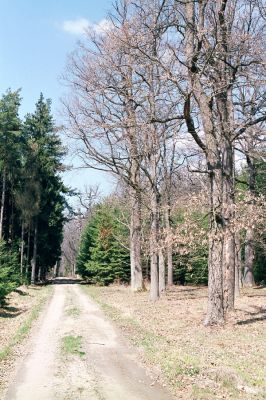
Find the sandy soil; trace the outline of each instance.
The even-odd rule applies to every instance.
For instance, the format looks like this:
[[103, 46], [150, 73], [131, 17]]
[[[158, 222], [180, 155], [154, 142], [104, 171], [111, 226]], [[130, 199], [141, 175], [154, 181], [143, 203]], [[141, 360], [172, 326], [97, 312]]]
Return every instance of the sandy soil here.
[[[76, 400], [80, 399], [93, 400], [171, 400], [170, 394], [156, 383], [139, 362], [139, 354], [126, 343], [111, 322], [109, 322], [96, 304], [81, 290], [80, 286], [72, 284], [56, 284], [53, 297], [40, 320], [38, 328], [30, 339], [27, 354], [17, 367], [14, 379], [11, 383], [6, 395], [6, 400]], [[72, 338], [80, 343], [80, 349], [64, 349], [64, 338]]]
[[53, 290], [51, 286], [40, 287], [36, 286], [25, 287], [27, 286], [22, 286], [8, 296], [6, 307], [0, 308], [0, 400], [4, 398], [3, 393], [6, 389], [8, 383], [16, 365], [18, 359], [22, 357], [25, 351], [25, 345], [30, 330], [33, 329], [36, 324], [38, 316], [51, 296]]

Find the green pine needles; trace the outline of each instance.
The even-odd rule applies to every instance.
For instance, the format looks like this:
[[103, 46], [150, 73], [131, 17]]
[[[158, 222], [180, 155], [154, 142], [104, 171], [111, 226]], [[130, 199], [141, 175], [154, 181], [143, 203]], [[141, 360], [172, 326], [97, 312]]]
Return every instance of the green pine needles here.
[[116, 281], [123, 282], [129, 282], [130, 278], [130, 257], [129, 250], [124, 242], [128, 237], [128, 232], [126, 227], [119, 222], [119, 210], [115, 209], [111, 209], [108, 205], [103, 204], [97, 206], [90, 220], [83, 233], [77, 263], [78, 273], [90, 282], [102, 285], [107, 285]]
[[15, 289], [16, 289], [19, 283], [19, 277], [18, 270], [19, 272], [18, 257], [16, 252], [6, 246], [6, 243], [2, 240], [0, 240], [0, 306], [4, 306], [6, 296]]

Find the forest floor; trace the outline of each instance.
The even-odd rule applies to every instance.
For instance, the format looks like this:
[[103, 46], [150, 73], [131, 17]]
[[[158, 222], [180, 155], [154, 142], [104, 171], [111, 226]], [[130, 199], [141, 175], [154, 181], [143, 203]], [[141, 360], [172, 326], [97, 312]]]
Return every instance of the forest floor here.
[[174, 287], [159, 301], [154, 304], [149, 301], [147, 293], [132, 294], [130, 289], [122, 286], [112, 286], [105, 288], [89, 286], [84, 286], [84, 290], [101, 306], [107, 316], [114, 320], [127, 337], [142, 351], [142, 361], [148, 365], [157, 366], [157, 380], [171, 388], [175, 398], [179, 400], [211, 400], [216, 399], [259, 400], [266, 399], [266, 288], [256, 288], [245, 290], [236, 302], [236, 310], [229, 317], [225, 327], [213, 328], [203, 326], [207, 300], [207, 289], [200, 287]]
[[23, 355], [17, 358], [14, 369], [10, 375], [8, 388], [1, 398], [8, 400], [110, 400], [168, 400], [172, 399], [166, 388], [158, 383], [152, 369], [142, 365], [140, 352], [127, 342], [121, 333], [105, 315], [98, 305], [83, 291], [82, 286], [68, 280], [57, 280], [55, 285], [51, 285], [49, 301], [34, 326], [24, 347]]

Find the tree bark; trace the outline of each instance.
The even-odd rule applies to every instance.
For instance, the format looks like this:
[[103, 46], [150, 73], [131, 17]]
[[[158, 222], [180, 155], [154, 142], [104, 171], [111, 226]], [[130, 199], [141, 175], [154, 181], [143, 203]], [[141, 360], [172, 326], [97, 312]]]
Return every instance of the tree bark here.
[[161, 247], [159, 250], [159, 293], [164, 293], [166, 289], [165, 274], [165, 259], [164, 255], [163, 250]]
[[[53, 278], [57, 278], [58, 276], [58, 262], [57, 260], [54, 266], [53, 277]], [[72, 272], [73, 273], [73, 269]], [[71, 275], [73, 276], [73, 274]]]
[[151, 221], [150, 244], [150, 263], [151, 261], [150, 276], [151, 283], [150, 292], [150, 297], [153, 302], [159, 299], [159, 279], [158, 250], [159, 216], [159, 206], [158, 197], [154, 189], [151, 197]]
[[33, 252], [33, 256], [31, 262], [31, 284], [35, 284], [36, 280], [36, 276], [37, 260], [37, 244], [38, 226], [38, 222], [36, 218], [34, 229], [34, 239]]
[[254, 254], [254, 231], [252, 228], [248, 228], [246, 232], [245, 243], [245, 254], [244, 275], [243, 279], [244, 283], [244, 286], [249, 287], [251, 287], [255, 285], [253, 271], [254, 259], [255, 255]]
[[[216, 325], [223, 324], [225, 317], [224, 310], [223, 287], [223, 270], [222, 266], [223, 260], [223, 230], [221, 214], [221, 205], [218, 187], [220, 187], [221, 177], [221, 170], [214, 170], [210, 174], [210, 188], [211, 186], [210, 195], [211, 210], [210, 231], [209, 248], [208, 265], [208, 300], [207, 313], [205, 321], [205, 325]], [[210, 165], [209, 168], [213, 168]]]
[[[244, 271], [243, 282], [245, 287], [251, 287], [255, 285], [253, 269], [254, 269], [255, 250], [254, 247], [254, 230], [252, 226], [249, 226], [246, 231], [245, 244], [245, 254]], [[247, 153], [247, 162], [249, 174], [249, 192], [251, 196], [255, 196], [256, 182], [256, 172], [254, 160]], [[254, 202], [254, 199], [251, 197], [251, 206]], [[252, 148], [251, 143], [248, 143], [248, 146]]]
[[3, 171], [2, 182], [2, 190], [1, 201], [0, 218], [0, 240], [2, 240], [3, 236], [3, 229], [4, 211], [5, 204], [6, 186], [6, 172], [5, 167]]
[[21, 232], [21, 239], [20, 256], [20, 265], [21, 279], [23, 276], [23, 270], [24, 262], [23, 264], [24, 256], [24, 224], [22, 221]]
[[204, 9], [203, 4], [199, 5], [201, 18], [196, 23], [195, 14], [195, 2], [186, 2], [187, 31], [186, 36], [186, 51], [190, 88], [199, 107], [206, 142], [202, 141], [195, 128], [190, 112], [190, 94], [185, 104], [184, 113], [188, 129], [199, 146], [205, 153], [210, 181], [210, 211], [211, 215], [210, 228], [209, 257], [208, 263], [209, 269], [209, 276], [208, 285], [209, 289], [208, 308], [205, 325], [224, 324], [226, 312], [234, 307], [235, 266], [234, 241], [234, 193], [233, 150], [231, 131], [233, 114], [232, 113], [231, 75], [226, 62], [228, 55], [228, 36], [226, 20], [226, 2], [220, 0], [216, 2], [218, 46], [221, 56], [216, 65], [216, 89], [211, 94], [201, 74], [201, 67], [197, 65], [199, 44], [198, 40], [202, 40], [202, 33], [204, 29]]
[[141, 254], [141, 211], [140, 194], [137, 189], [131, 188], [131, 196], [132, 202], [131, 213], [130, 236], [130, 251], [131, 273], [131, 289], [136, 292], [144, 289], [142, 269]]
[[[171, 240], [172, 240], [170, 237], [170, 242], [166, 244], [167, 263], [167, 282], [168, 286], [172, 286], [173, 284], [173, 248]], [[168, 207], [165, 212], [165, 226], [168, 233], [169, 235], [171, 227], [170, 222], [170, 207]]]
[[30, 254], [30, 248], [31, 230], [31, 226], [29, 222], [28, 229], [27, 246], [27, 252], [26, 269], [26, 278], [28, 282], [29, 274], [29, 270]]
[[241, 245], [240, 236], [239, 232], [236, 232], [235, 237], [235, 297], [238, 297], [240, 294], [240, 289], [242, 286], [242, 279], [241, 260]]
[[[223, 195], [223, 212], [224, 230], [223, 237], [224, 235], [223, 252], [223, 274], [224, 308], [225, 314], [229, 311], [234, 309], [235, 289], [235, 244], [234, 221], [234, 174], [233, 151], [231, 143], [225, 137], [223, 142], [225, 142], [224, 146], [222, 159], [223, 177], [222, 187]], [[226, 104], [221, 104], [221, 107], [225, 108]], [[227, 119], [226, 115], [223, 119]]]

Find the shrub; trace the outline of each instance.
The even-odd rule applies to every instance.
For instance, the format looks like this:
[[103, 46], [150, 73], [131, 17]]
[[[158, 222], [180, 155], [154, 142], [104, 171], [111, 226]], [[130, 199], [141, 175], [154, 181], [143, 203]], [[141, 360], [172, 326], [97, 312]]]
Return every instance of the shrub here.
[[0, 241], [0, 303], [1, 307], [5, 302], [5, 299], [7, 295], [15, 289], [19, 284], [19, 273], [18, 275], [19, 267], [18, 263], [17, 254], [12, 250], [7, 247], [4, 241]]

